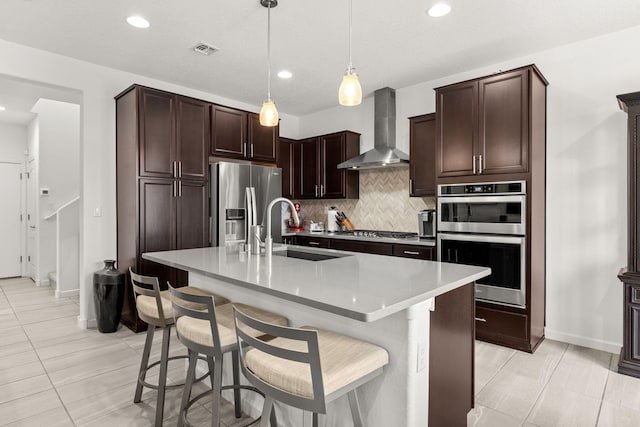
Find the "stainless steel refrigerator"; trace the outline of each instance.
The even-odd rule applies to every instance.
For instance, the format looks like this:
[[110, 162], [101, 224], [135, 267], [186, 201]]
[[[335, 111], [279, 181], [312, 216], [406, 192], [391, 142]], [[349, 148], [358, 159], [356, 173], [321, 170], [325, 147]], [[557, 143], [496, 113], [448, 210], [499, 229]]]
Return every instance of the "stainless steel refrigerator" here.
[[[210, 163], [210, 199], [211, 207], [210, 246], [223, 246], [229, 244], [245, 242], [248, 231], [248, 221], [252, 215], [251, 200], [247, 200], [247, 188], [254, 188], [255, 198], [255, 224], [263, 225], [263, 233], [261, 237], [264, 241], [266, 230], [267, 206], [274, 199], [281, 196], [282, 182], [281, 169], [255, 165], [225, 162]], [[270, 225], [274, 242], [281, 242], [281, 212], [279, 204], [274, 206]]]

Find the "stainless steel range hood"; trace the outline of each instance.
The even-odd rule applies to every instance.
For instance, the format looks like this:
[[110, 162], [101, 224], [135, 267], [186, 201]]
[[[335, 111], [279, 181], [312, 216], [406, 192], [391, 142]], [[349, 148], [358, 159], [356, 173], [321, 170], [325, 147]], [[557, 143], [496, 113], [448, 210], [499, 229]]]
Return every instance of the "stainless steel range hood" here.
[[395, 148], [396, 142], [396, 116], [395, 93], [393, 89], [387, 87], [374, 91], [374, 148], [366, 152], [339, 164], [338, 169], [368, 169], [395, 166], [408, 166], [409, 162], [409, 156], [405, 153]]

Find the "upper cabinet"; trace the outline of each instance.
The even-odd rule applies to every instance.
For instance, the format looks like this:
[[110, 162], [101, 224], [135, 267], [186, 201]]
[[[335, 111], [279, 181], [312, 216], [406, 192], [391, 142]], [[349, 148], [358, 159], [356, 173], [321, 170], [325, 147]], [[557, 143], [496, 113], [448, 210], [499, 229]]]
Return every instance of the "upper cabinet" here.
[[280, 137], [277, 146], [277, 167], [282, 168], [282, 196], [290, 199], [299, 198], [299, 180], [295, 178], [299, 176], [300, 142], [291, 139]]
[[202, 180], [206, 180], [206, 168], [208, 156], [209, 130], [209, 103], [145, 87], [136, 87], [139, 107], [138, 121], [139, 131], [139, 175], [147, 177], [168, 178], [184, 178]]
[[278, 127], [265, 127], [260, 125], [258, 114], [251, 113], [217, 105], [212, 105], [211, 110], [211, 155], [223, 157], [243, 159], [271, 163], [276, 163], [276, 149], [278, 134]]
[[436, 132], [435, 128], [436, 120], [435, 113], [423, 115], [409, 118], [410, 134], [410, 196], [415, 197], [436, 196], [435, 151], [435, 136]]
[[522, 68], [448, 86], [436, 89], [436, 172], [438, 178], [466, 176], [516, 174], [529, 172], [529, 158], [532, 129], [536, 124], [531, 122], [529, 113], [534, 101], [530, 94], [533, 81], [547, 83], [534, 66], [528, 66]]
[[338, 164], [359, 154], [359, 134], [348, 131], [335, 133], [307, 139], [300, 141], [300, 198], [322, 198], [326, 199], [349, 198], [359, 198], [359, 176], [358, 171], [341, 169], [337, 168]]

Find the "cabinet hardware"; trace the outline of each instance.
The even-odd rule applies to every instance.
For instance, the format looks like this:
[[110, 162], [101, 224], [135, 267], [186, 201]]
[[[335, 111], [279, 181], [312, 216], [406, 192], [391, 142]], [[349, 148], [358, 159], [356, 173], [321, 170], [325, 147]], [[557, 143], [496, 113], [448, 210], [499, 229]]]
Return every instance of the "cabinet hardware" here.
[[321, 184], [320, 187], [320, 197], [323, 197], [325, 194], [324, 185]]
[[173, 197], [177, 197], [177, 182], [175, 181], [173, 181]]
[[482, 174], [483, 172], [483, 155], [479, 155], [479, 159], [478, 163], [479, 165], [479, 174]]
[[182, 197], [182, 181], [179, 181], [178, 184], [178, 197]]
[[475, 320], [478, 321], [486, 323], [488, 321], [484, 318], [480, 318], [476, 317]]
[[318, 197], [318, 186], [316, 183], [315, 188], [315, 197]]
[[243, 156], [247, 156], [248, 147], [248, 143], [244, 143], [243, 146]]
[[182, 161], [179, 161], [178, 164], [179, 169], [178, 170], [178, 177], [182, 178]]
[[318, 242], [311, 241], [307, 243], [309, 243], [309, 245], [319, 246], [321, 244]]
[[251, 147], [250, 152], [251, 154], [250, 155], [252, 159], [254, 156], [254, 144], [250, 144], [250, 149]]
[[404, 250], [403, 252], [404, 254], [413, 255], [420, 255], [420, 252], [416, 251], [414, 251]]
[[476, 173], [476, 157], [474, 154], [472, 157], [472, 171], [475, 176]]
[[172, 163], [172, 174], [174, 178], [177, 177], [177, 163], [178, 162], [174, 161]]

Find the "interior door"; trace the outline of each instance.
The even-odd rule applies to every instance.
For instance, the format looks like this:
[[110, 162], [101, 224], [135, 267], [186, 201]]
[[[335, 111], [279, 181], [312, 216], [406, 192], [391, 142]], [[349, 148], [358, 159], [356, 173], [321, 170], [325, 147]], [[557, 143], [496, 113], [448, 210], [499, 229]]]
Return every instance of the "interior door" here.
[[29, 162], [26, 176], [27, 182], [27, 249], [26, 275], [36, 281], [37, 243], [37, 174], [37, 161], [34, 159]]
[[0, 192], [3, 196], [3, 206], [0, 210], [0, 236], [2, 236], [3, 241], [0, 247], [0, 278], [21, 276], [21, 263], [20, 214], [21, 195], [20, 192], [20, 164], [12, 163], [0, 163]]

